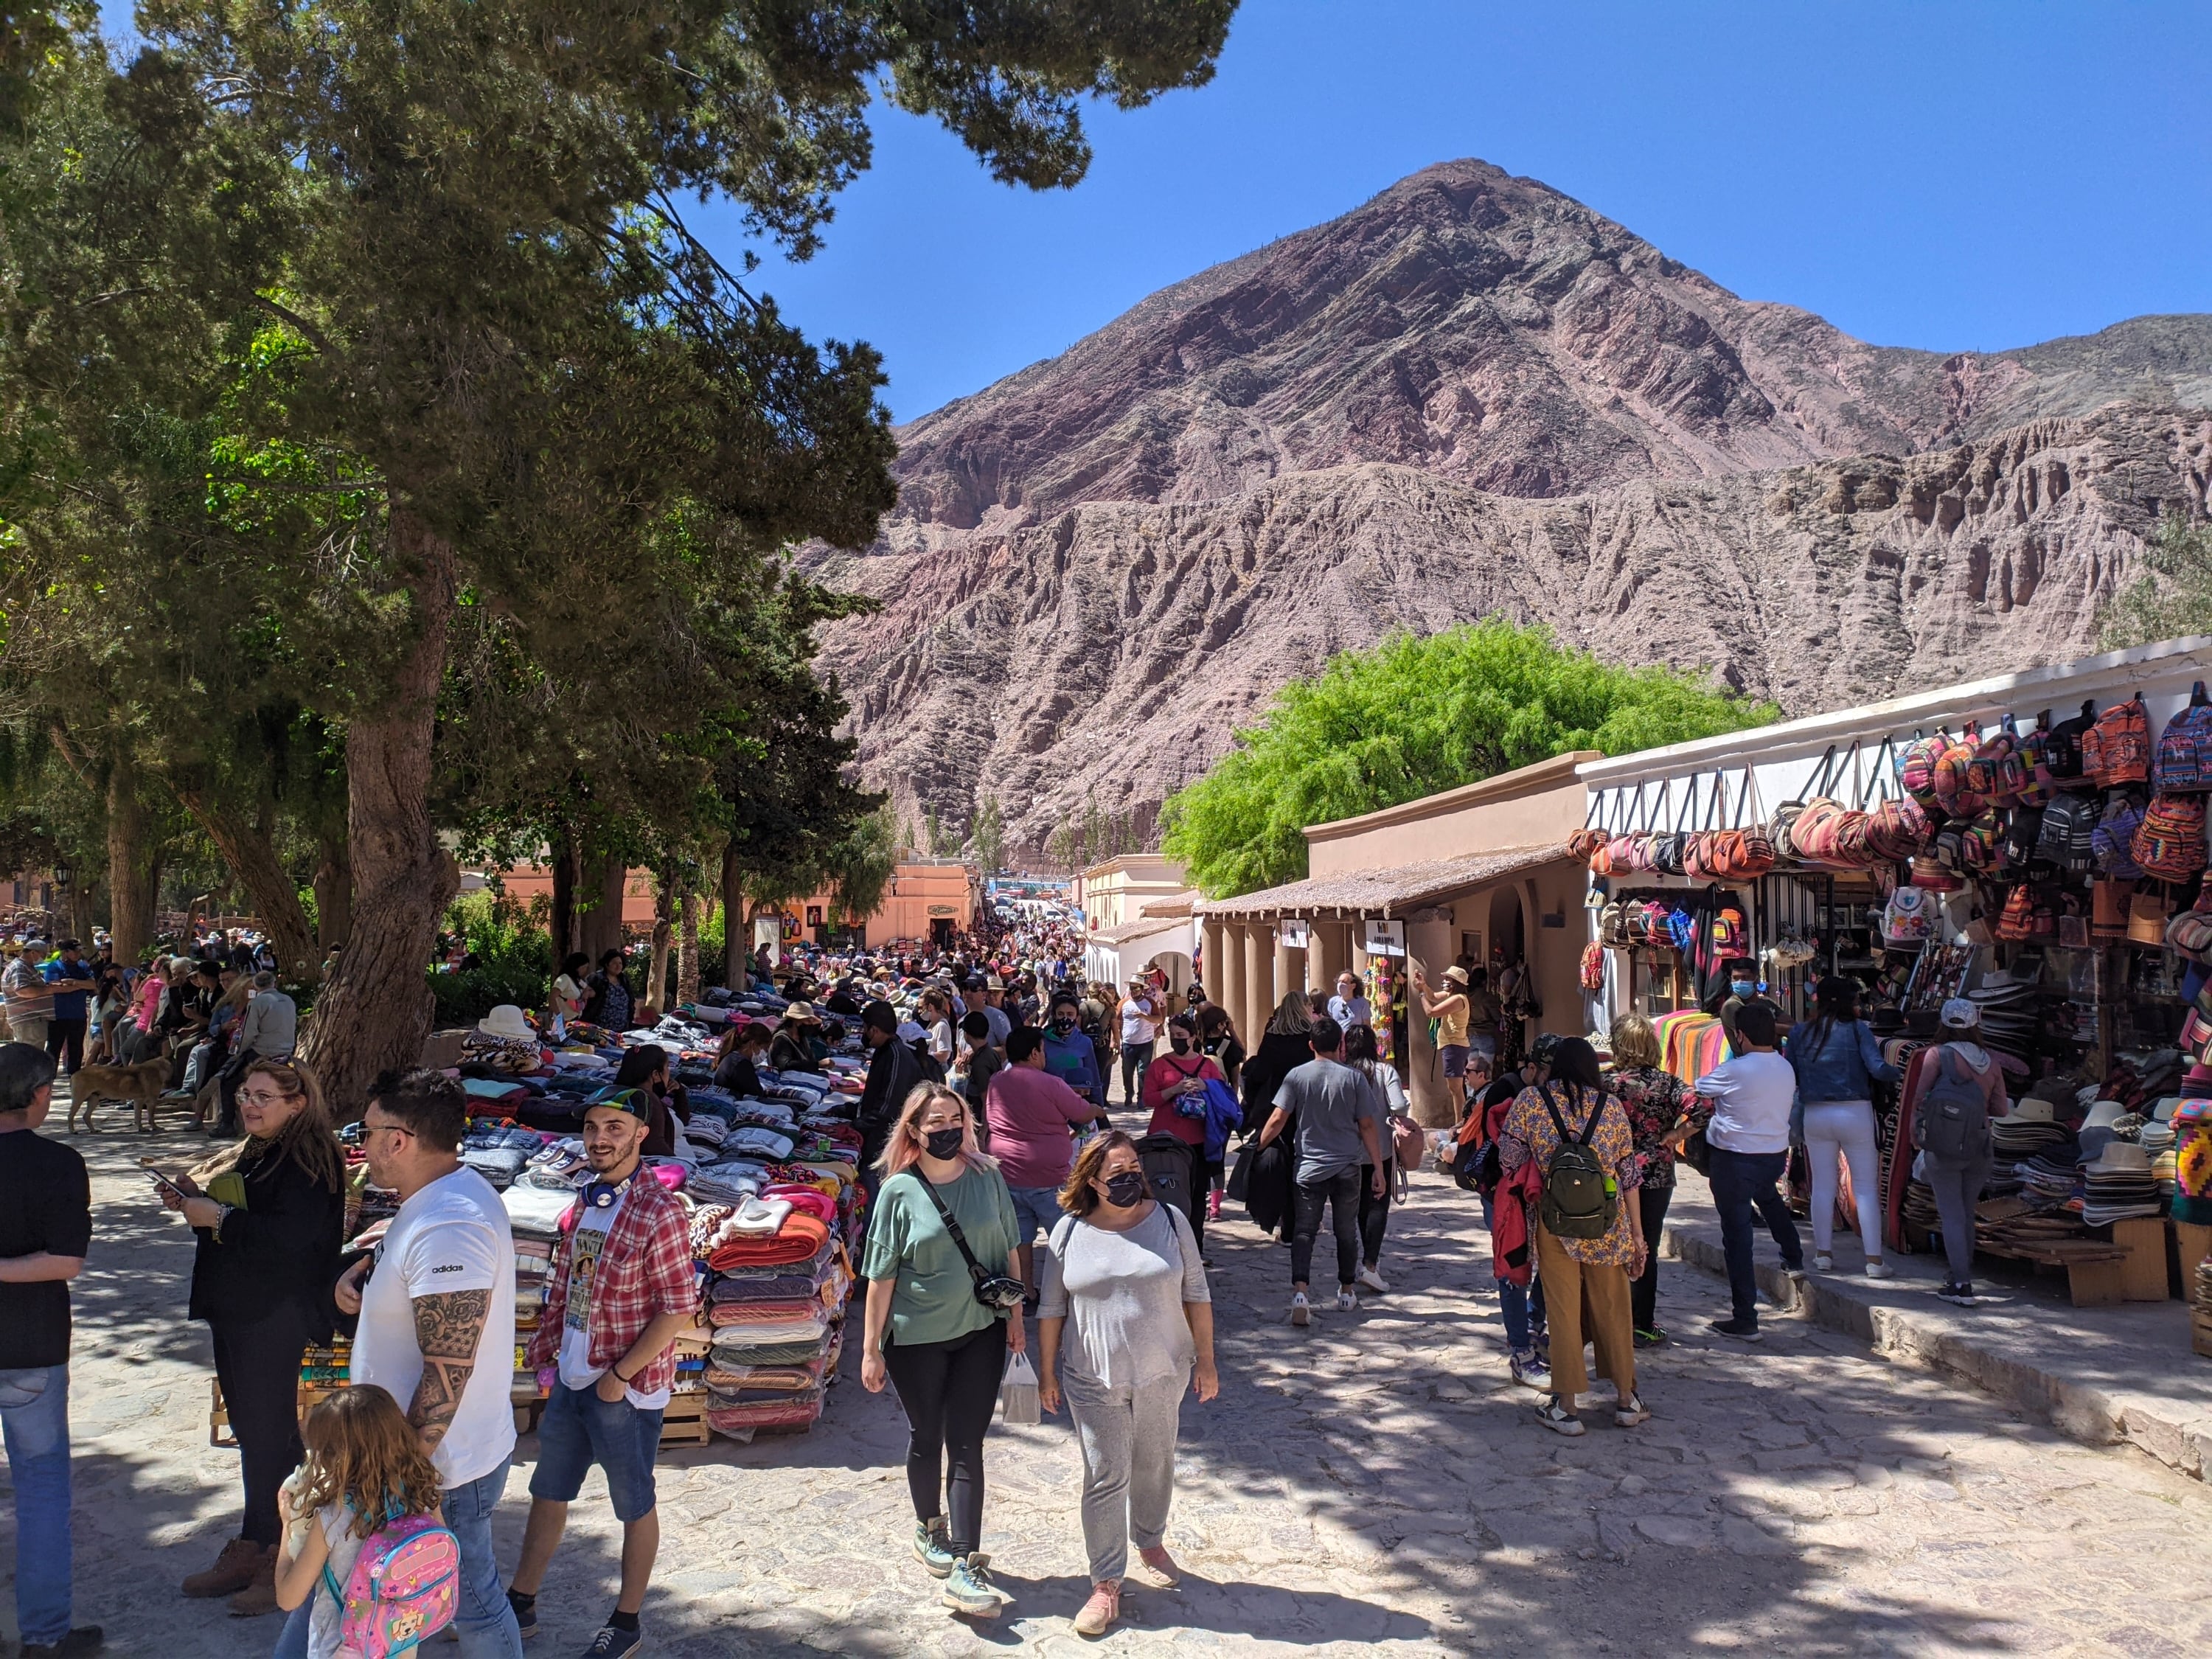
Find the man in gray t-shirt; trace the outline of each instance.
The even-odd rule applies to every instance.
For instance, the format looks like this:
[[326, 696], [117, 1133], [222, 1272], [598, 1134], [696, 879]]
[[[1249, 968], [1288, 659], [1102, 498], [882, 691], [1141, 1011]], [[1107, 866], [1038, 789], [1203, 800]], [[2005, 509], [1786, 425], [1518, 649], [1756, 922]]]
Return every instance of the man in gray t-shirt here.
[[1346, 1312], [1358, 1307], [1354, 1282], [1360, 1261], [1359, 1208], [1361, 1167], [1371, 1166], [1374, 1196], [1382, 1197], [1386, 1179], [1379, 1127], [1384, 1113], [1365, 1075], [1341, 1062], [1342, 1027], [1326, 1016], [1313, 1023], [1311, 1040], [1316, 1058], [1291, 1071], [1279, 1087], [1258, 1143], [1269, 1146], [1295, 1122], [1296, 1165], [1291, 1260], [1294, 1294], [1290, 1322], [1301, 1327], [1310, 1323], [1310, 1306], [1307, 1293], [1314, 1246], [1324, 1204], [1328, 1208], [1336, 1243], [1340, 1289], [1337, 1307]]

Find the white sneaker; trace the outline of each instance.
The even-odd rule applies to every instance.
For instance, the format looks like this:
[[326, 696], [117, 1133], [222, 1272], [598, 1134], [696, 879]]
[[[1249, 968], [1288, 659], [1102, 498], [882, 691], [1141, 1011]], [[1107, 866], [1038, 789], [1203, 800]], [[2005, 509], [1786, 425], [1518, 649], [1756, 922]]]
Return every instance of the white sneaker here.
[[1307, 1295], [1303, 1292], [1295, 1293], [1291, 1307], [1290, 1322], [1293, 1326], [1304, 1327], [1310, 1324], [1311, 1309]]
[[1387, 1292], [1389, 1287], [1388, 1283], [1374, 1267], [1363, 1267], [1357, 1276], [1358, 1284], [1378, 1293]]
[[1821, 1272], [1831, 1272], [1833, 1267], [1833, 1259], [1831, 1254], [1816, 1252], [1814, 1256], [1813, 1264], [1814, 1270]]
[[1354, 1312], [1358, 1306], [1357, 1296], [1352, 1289], [1341, 1289], [1336, 1301], [1337, 1310], [1341, 1312]]
[[1884, 1279], [1893, 1276], [1893, 1271], [1883, 1259], [1876, 1259], [1867, 1261], [1864, 1270], [1866, 1276], [1871, 1279]]

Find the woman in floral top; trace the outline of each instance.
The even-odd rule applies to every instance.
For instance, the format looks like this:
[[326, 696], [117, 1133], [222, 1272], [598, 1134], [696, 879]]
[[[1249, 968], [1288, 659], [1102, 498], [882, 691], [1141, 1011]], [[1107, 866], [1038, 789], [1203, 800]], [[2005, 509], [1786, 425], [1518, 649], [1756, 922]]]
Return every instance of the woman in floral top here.
[[1587, 1300], [1600, 1368], [1616, 1385], [1616, 1424], [1630, 1428], [1650, 1416], [1636, 1391], [1629, 1282], [1645, 1267], [1646, 1249], [1639, 1207], [1632, 1194], [1642, 1172], [1625, 1110], [1605, 1090], [1595, 1050], [1583, 1038], [1568, 1038], [1558, 1045], [1547, 1085], [1522, 1091], [1509, 1110], [1499, 1137], [1500, 1163], [1508, 1174], [1528, 1164], [1547, 1171], [1562, 1142], [1553, 1113], [1579, 1143], [1595, 1113], [1587, 1144], [1618, 1183], [1620, 1200], [1612, 1228], [1596, 1239], [1560, 1238], [1537, 1221], [1537, 1262], [1552, 1328], [1552, 1395], [1538, 1409], [1540, 1422], [1571, 1437], [1584, 1432], [1574, 1406], [1589, 1382], [1583, 1363], [1583, 1307]]
[[1661, 1045], [1650, 1022], [1640, 1015], [1625, 1015], [1613, 1024], [1610, 1042], [1614, 1068], [1606, 1084], [1625, 1106], [1641, 1172], [1637, 1202], [1643, 1237], [1653, 1246], [1632, 1287], [1632, 1318], [1636, 1347], [1657, 1346], [1668, 1339], [1655, 1320], [1658, 1266], [1656, 1246], [1674, 1186], [1674, 1164], [1684, 1139], [1709, 1121], [1712, 1110], [1679, 1079], [1660, 1069]]

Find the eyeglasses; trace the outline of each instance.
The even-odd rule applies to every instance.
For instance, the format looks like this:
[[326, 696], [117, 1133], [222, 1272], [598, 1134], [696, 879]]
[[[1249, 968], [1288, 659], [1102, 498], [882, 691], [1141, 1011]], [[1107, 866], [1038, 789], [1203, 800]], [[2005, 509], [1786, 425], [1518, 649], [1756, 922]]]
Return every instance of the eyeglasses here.
[[403, 1125], [392, 1124], [380, 1124], [372, 1125], [364, 1123], [363, 1133], [365, 1136], [380, 1133], [391, 1132], [413, 1139], [415, 1132]]
[[240, 1103], [264, 1106], [273, 1105], [297, 1097], [274, 1091], [242, 1090], [239, 1091], [236, 1098]]

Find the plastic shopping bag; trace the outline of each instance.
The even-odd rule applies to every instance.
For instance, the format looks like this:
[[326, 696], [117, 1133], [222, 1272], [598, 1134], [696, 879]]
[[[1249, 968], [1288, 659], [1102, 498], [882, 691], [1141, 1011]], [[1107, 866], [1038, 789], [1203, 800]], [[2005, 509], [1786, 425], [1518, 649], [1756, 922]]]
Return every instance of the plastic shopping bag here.
[[1038, 1425], [1042, 1419], [1037, 1376], [1025, 1353], [1011, 1354], [1002, 1380], [1000, 1403], [1003, 1421], [1009, 1425]]

